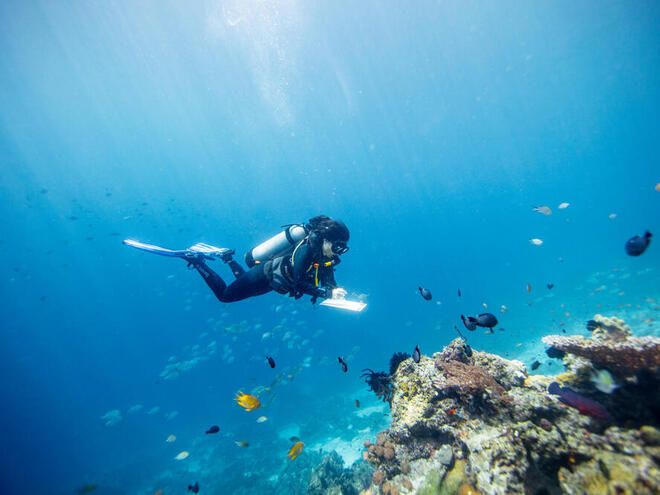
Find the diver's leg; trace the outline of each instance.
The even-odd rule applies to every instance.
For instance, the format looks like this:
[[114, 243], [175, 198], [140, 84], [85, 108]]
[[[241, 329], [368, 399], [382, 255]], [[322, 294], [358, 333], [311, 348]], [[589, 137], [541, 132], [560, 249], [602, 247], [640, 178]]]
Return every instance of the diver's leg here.
[[224, 263], [228, 264], [232, 272], [236, 279], [242, 276], [245, 272], [244, 268], [240, 264], [234, 260], [232, 256], [235, 252], [234, 250], [227, 250], [224, 254], [219, 257]]
[[236, 301], [259, 295], [264, 294], [272, 290], [269, 281], [264, 272], [263, 264], [259, 264], [247, 271], [243, 271], [241, 275], [224, 290], [223, 297], [228, 301]]
[[227, 286], [223, 279], [215, 272], [211, 269], [202, 261], [190, 262], [193, 266], [200, 274], [204, 280], [221, 302], [229, 302], [224, 295]]

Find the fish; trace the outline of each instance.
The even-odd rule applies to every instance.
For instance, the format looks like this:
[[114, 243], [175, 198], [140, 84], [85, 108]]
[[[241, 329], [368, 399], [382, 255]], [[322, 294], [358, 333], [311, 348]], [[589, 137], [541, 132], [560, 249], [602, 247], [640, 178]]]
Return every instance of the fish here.
[[215, 425], [213, 425], [204, 433], [209, 434], [214, 434], [219, 432], [219, 426]]
[[355, 404], [357, 408], [360, 408], [360, 401], [357, 399], [355, 399]]
[[249, 443], [246, 441], [235, 441], [234, 443], [238, 446], [242, 448], [247, 448], [249, 447]]
[[565, 356], [565, 352], [551, 346], [545, 351], [547, 355], [551, 358], [556, 359], [561, 359]]
[[241, 391], [235, 394], [236, 396], [234, 400], [242, 407], [249, 412], [258, 409], [261, 405], [258, 399], [254, 395], [245, 394]]
[[262, 423], [266, 421], [267, 421], [268, 418], [265, 416], [260, 416], [257, 420], [256, 419], [257, 423]]
[[561, 402], [578, 410], [583, 415], [590, 416], [605, 422], [610, 422], [612, 417], [605, 407], [601, 404], [578, 393], [568, 387], [562, 387], [556, 382], [552, 382], [548, 388], [548, 392], [554, 395], [558, 395]]
[[529, 284], [527, 284], [526, 287], [527, 292], [531, 292], [531, 285]]
[[590, 320], [586, 323], [586, 327], [588, 331], [593, 331], [600, 327], [599, 323], [594, 320]]
[[558, 209], [564, 209], [570, 206], [570, 203], [566, 202], [564, 202], [558, 205]]
[[464, 351], [467, 357], [472, 357], [473, 353], [472, 348], [466, 343], [464, 343]]
[[531, 365], [531, 369], [534, 370], [538, 369], [540, 365], [540, 362], [537, 360], [535, 360]]
[[420, 351], [418, 345], [417, 345], [413, 353], [412, 357], [415, 363], [419, 363], [420, 362], [421, 356]]
[[458, 293], [458, 297], [461, 297], [462, 296], [460, 288], [459, 288], [457, 292]]
[[90, 493], [94, 491], [98, 488], [98, 485], [94, 484], [87, 484], [76, 490], [76, 493], [82, 495]]
[[657, 191], [660, 192], [660, 182], [656, 184], [654, 188], [656, 192]]
[[596, 375], [592, 376], [590, 380], [598, 390], [606, 394], [610, 394], [619, 387], [610, 372], [604, 369], [600, 369]]
[[545, 206], [539, 206], [537, 207], [533, 207], [533, 211], [540, 213], [547, 216], [552, 214], [552, 210], [549, 207]]
[[341, 364], [343, 372], [347, 372], [348, 371], [348, 367], [343, 357], [338, 357], [338, 362]]
[[198, 482], [194, 482], [196, 483], [192, 485], [188, 485], [188, 491], [190, 491], [194, 493], [198, 493], [199, 491], [199, 486]]
[[531, 238], [530, 237], [529, 242], [534, 245], [539, 246], [543, 244], [543, 242], [541, 239], [535, 238]]
[[617, 215], [616, 213], [612, 213], [608, 215], [608, 218], [610, 219], [614, 219], [618, 216]]
[[552, 290], [554, 287], [554, 283], [548, 283], [547, 286], [548, 290]]
[[166, 442], [169, 443], [171, 443], [175, 441], [176, 440], [176, 436], [172, 434], [166, 438]]
[[296, 436], [293, 436], [289, 438], [290, 441], [295, 443], [300, 441], [300, 438]]
[[473, 331], [476, 329], [477, 323], [477, 319], [473, 317], [467, 316], [469, 317], [465, 317], [464, 315], [461, 315], [461, 318], [465, 326], [468, 330]]
[[163, 489], [161, 489], [157, 490], [154, 494], [155, 495], [163, 495], [164, 491], [163, 493]]
[[271, 368], [275, 368], [276, 365], [274, 359], [272, 357], [268, 356], [266, 358]]
[[424, 299], [428, 301], [432, 299], [432, 295], [429, 289], [423, 288], [420, 286], [418, 289], [421, 295]]
[[650, 243], [650, 239], [652, 235], [648, 230], [642, 237], [638, 235], [631, 238], [626, 242], [625, 247], [626, 253], [630, 256], [639, 256], [645, 252], [648, 247]]
[[287, 455], [289, 459], [289, 460], [293, 460], [297, 457], [302, 453], [304, 447], [304, 443], [300, 441], [298, 441], [292, 446]]
[[493, 314], [489, 313], [484, 313], [477, 316], [477, 325], [483, 327], [492, 328], [498, 324], [498, 320]]
[[189, 452], [187, 451], [182, 451], [173, 458], [176, 460], [181, 460], [185, 459], [189, 456]]

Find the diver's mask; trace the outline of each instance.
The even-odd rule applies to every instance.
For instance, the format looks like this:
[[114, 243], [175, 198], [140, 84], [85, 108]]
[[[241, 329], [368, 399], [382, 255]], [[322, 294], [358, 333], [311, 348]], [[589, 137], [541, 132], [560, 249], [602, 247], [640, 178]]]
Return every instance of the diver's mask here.
[[346, 253], [349, 249], [345, 241], [341, 241], [337, 240], [339, 241], [333, 241], [332, 244], [332, 251], [337, 255], [342, 255]]

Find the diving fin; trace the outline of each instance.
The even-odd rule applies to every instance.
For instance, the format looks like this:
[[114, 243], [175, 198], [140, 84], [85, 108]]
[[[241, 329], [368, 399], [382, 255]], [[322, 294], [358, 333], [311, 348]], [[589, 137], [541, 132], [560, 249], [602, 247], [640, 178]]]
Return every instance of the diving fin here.
[[173, 250], [154, 245], [143, 243], [135, 240], [127, 239], [122, 242], [126, 245], [148, 252], [165, 256], [172, 257], [186, 258], [187, 255], [195, 253], [200, 253], [205, 259], [214, 260], [218, 258], [222, 259], [223, 255], [227, 254], [232, 250], [225, 248], [218, 248], [208, 244], [200, 243], [196, 244], [185, 250]]
[[336, 308], [343, 309], [355, 312], [361, 312], [368, 304], [358, 301], [349, 300], [342, 298], [331, 298], [325, 299], [319, 305], [326, 306]]

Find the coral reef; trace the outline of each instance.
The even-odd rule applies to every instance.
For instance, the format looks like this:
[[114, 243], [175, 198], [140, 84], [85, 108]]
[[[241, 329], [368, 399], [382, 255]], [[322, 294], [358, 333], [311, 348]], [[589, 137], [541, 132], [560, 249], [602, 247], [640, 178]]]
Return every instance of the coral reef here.
[[[374, 444], [366, 443], [365, 459], [375, 467], [368, 492], [372, 494], [414, 493], [423, 494], [545, 494], [660, 493], [660, 432], [657, 428], [660, 409], [659, 387], [660, 377], [652, 372], [638, 375], [637, 381], [625, 382], [611, 394], [605, 394], [595, 389], [587, 377], [580, 392], [606, 404], [613, 411], [621, 409], [623, 400], [644, 404], [644, 409], [628, 408], [641, 415], [633, 417], [631, 412], [618, 414], [611, 425], [581, 414], [575, 409], [562, 404], [546, 390], [551, 381], [575, 381], [576, 374], [569, 372], [557, 377], [529, 376], [524, 364], [475, 350], [470, 357], [466, 354], [463, 341], [457, 338], [432, 358], [423, 356], [418, 364], [409, 358], [401, 362], [390, 381], [393, 390], [391, 404], [392, 422], [389, 429], [378, 434]], [[638, 399], [642, 394], [656, 395], [652, 406]], [[628, 336], [618, 342], [628, 342]]]
[[362, 462], [357, 463], [351, 468], [344, 468], [344, 463], [340, 455], [333, 451], [322, 458], [321, 462], [312, 469], [311, 475], [307, 490], [307, 495], [328, 495], [332, 494], [343, 495], [356, 495], [370, 484], [372, 475], [373, 469], [369, 464]]

